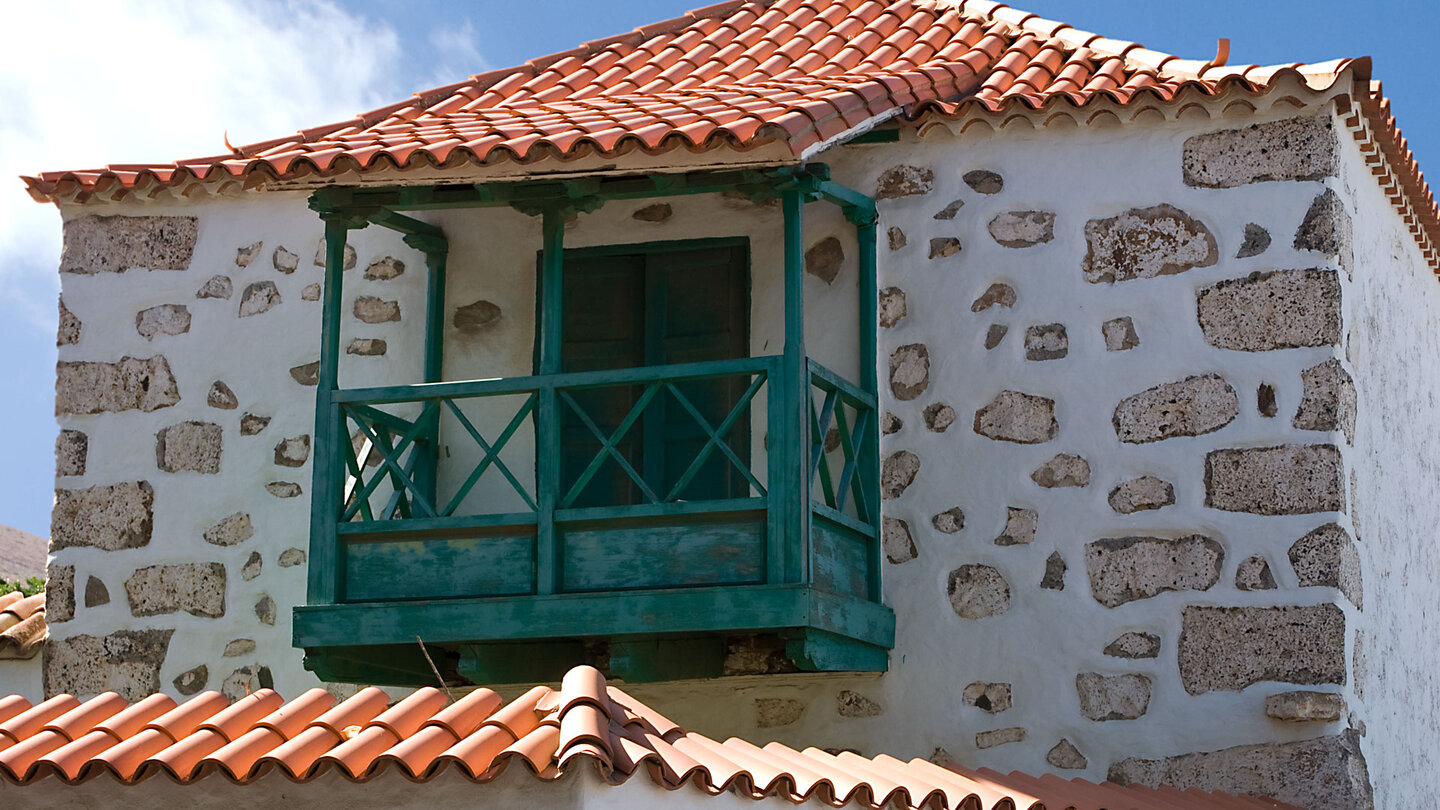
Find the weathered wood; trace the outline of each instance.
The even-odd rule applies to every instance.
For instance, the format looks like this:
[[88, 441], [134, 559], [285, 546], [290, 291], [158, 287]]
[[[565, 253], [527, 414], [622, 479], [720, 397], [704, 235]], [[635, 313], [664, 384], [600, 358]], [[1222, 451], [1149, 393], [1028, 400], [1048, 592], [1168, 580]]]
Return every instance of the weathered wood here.
[[836, 522], [818, 516], [812, 523], [812, 577], [816, 587], [830, 592], [867, 599], [868, 587], [868, 537]]
[[609, 662], [610, 676], [631, 683], [718, 677], [722, 675], [725, 655], [725, 646], [720, 636], [678, 639], [629, 639], [612, 641], [609, 646]]
[[888, 653], [885, 649], [830, 633], [811, 629], [787, 641], [786, 653], [802, 670], [815, 671], [858, 671], [885, 672], [888, 666]]
[[498, 596], [532, 593], [535, 569], [532, 535], [516, 536], [490, 536], [458, 539], [392, 540], [369, 542], [347, 542], [344, 547], [346, 601], [355, 602], [426, 598]]
[[755, 584], [763, 581], [764, 520], [708, 522], [692, 518], [655, 525], [645, 525], [630, 521], [598, 527], [562, 529], [562, 585], [566, 592], [678, 587], [685, 586]]
[[588, 662], [590, 657], [582, 642], [571, 640], [545, 642], [461, 645], [457, 672], [472, 683], [487, 685], [557, 683], [570, 668]]

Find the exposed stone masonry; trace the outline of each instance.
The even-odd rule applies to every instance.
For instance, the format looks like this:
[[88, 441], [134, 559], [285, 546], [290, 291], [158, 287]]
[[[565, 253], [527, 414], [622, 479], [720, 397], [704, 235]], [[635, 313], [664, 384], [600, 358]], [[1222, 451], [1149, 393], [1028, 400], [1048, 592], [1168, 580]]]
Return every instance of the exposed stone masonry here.
[[1150, 208], [1130, 210], [1113, 218], [1091, 220], [1084, 226], [1088, 249], [1082, 265], [1086, 280], [1092, 283], [1111, 283], [1181, 273], [1195, 267], [1209, 267], [1219, 259], [1215, 237], [1206, 226], [1183, 211], [1169, 205], [1159, 205]]
[[62, 273], [91, 274], [106, 272], [124, 272], [131, 269], [164, 270], [184, 270], [189, 267], [198, 235], [198, 220], [194, 217], [162, 216], [104, 216], [88, 215], [65, 221], [63, 228], [63, 245], [60, 269]]

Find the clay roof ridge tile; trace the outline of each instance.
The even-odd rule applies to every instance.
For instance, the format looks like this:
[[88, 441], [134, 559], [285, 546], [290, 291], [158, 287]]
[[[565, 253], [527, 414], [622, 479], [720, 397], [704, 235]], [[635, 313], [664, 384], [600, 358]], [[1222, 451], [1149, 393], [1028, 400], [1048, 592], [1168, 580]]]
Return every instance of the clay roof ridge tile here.
[[81, 701], [69, 694], [59, 694], [16, 715], [0, 724], [0, 750], [20, 742], [41, 730], [49, 721], [66, 713], [81, 705]]
[[0, 610], [6, 610], [12, 605], [22, 600], [24, 597], [23, 593], [17, 590], [8, 592], [0, 595]]

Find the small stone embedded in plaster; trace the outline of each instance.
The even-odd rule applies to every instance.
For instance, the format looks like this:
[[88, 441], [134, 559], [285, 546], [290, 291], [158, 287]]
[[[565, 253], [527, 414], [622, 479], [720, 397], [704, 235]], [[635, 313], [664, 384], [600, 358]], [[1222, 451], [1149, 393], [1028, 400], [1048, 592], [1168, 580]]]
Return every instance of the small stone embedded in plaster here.
[[1229, 188], [1256, 182], [1284, 180], [1319, 180], [1336, 173], [1338, 166], [1338, 143], [1331, 118], [1327, 115], [1311, 118], [1299, 117], [1198, 135], [1186, 140], [1182, 160], [1183, 181], [1189, 186], [1208, 188]]
[[1337, 523], [1329, 523], [1308, 533], [1292, 544], [1287, 554], [1301, 587], [1318, 586], [1336, 588], [1357, 608], [1363, 607], [1363, 588], [1360, 556], [1349, 533]]
[[207, 405], [213, 408], [225, 410], [232, 410], [238, 408], [238, 398], [225, 382], [217, 380], [212, 385], [207, 394]]
[[463, 334], [475, 334], [485, 330], [497, 323], [501, 317], [502, 311], [499, 306], [488, 300], [478, 300], [470, 304], [458, 307], [455, 311], [452, 318], [452, 325]]
[[998, 346], [1008, 332], [1008, 325], [1000, 324], [992, 324], [987, 331], [985, 342], [985, 349], [992, 350]]
[[1065, 326], [1059, 323], [1028, 326], [1025, 339], [1026, 360], [1043, 361], [1064, 358], [1068, 353], [1068, 338]]
[[303, 386], [314, 386], [318, 384], [319, 361], [316, 361], [292, 367], [289, 371], [290, 375], [295, 382]]
[[963, 510], [956, 506], [932, 516], [932, 525], [938, 531], [945, 534], [953, 534], [963, 530], [965, 523], [965, 516]]
[[1003, 189], [1004, 184], [1003, 177], [994, 171], [984, 170], [973, 170], [963, 174], [962, 179], [970, 188], [978, 193], [990, 195], [1000, 193]]
[[1303, 391], [1302, 400], [1292, 423], [1296, 429], [1328, 431], [1343, 430], [1348, 444], [1353, 442], [1357, 404], [1356, 390], [1352, 378], [1335, 357], [1301, 372]]
[[727, 637], [725, 641], [726, 652], [722, 672], [725, 676], [774, 674], [796, 672], [798, 668], [786, 654], [786, 640], [775, 634], [752, 634]]
[[953, 610], [960, 616], [967, 619], [979, 619], [1004, 614], [1009, 610], [1011, 600], [1009, 583], [997, 569], [989, 565], [967, 564], [952, 570], [949, 575], [947, 585], [947, 594]]
[[1026, 729], [1021, 726], [980, 732], [974, 736], [977, 749], [986, 749], [1002, 745], [1024, 741], [1026, 737]]
[[884, 171], [877, 180], [876, 201], [924, 194], [930, 192], [934, 185], [934, 173], [931, 169], [906, 165], [898, 165]]
[[226, 677], [219, 690], [222, 695], [233, 703], [262, 688], [267, 688], [260, 682], [259, 671], [255, 665], [248, 665], [238, 668]]
[[374, 324], [401, 321], [401, 311], [398, 301], [386, 300], [372, 296], [361, 296], [356, 298], [353, 308], [354, 317], [362, 322], [369, 324]]
[[259, 253], [263, 246], [263, 242], [256, 242], [250, 245], [238, 248], [236, 252], [235, 263], [237, 267], [243, 268], [247, 267]]
[[162, 355], [142, 359], [127, 356], [114, 363], [80, 361], [56, 363], [55, 414], [59, 416], [140, 410], [150, 412], [177, 404], [181, 399], [176, 381], [166, 358]]
[[74, 589], [75, 566], [65, 566], [57, 565], [51, 562], [45, 572], [44, 609], [47, 620], [51, 623], [67, 622], [74, 618], [76, 603]]
[[1264, 557], [1256, 555], [1243, 560], [1237, 567], [1235, 578], [1235, 588], [1244, 591], [1272, 590], [1277, 588], [1277, 584], [1274, 578], [1269, 565]]
[[369, 338], [353, 338], [347, 346], [347, 354], [359, 356], [384, 356], [388, 348], [387, 342], [383, 339]]
[[71, 429], [62, 429], [57, 436], [54, 450], [56, 476], [77, 476], [85, 474], [88, 451], [88, 436], [84, 432]]
[[249, 514], [244, 512], [236, 512], [223, 518], [203, 532], [203, 539], [208, 543], [219, 546], [233, 546], [252, 538], [254, 534], [252, 522]]
[[201, 618], [216, 618], [226, 615], [226, 571], [221, 563], [189, 563], [183, 564], [149, 566], [136, 570], [124, 584], [130, 610], [133, 616], [144, 617], [176, 613], [182, 611]]
[[50, 694], [95, 695], [109, 691], [118, 692], [127, 702], [136, 703], [160, 691], [159, 672], [165, 661], [173, 629], [147, 630], [123, 630], [104, 636], [82, 635], [49, 639], [43, 652], [42, 675], [44, 692]]
[[962, 692], [962, 701], [964, 705], [976, 707], [990, 714], [997, 714], [1012, 708], [1012, 684], [1003, 682], [988, 683], [984, 682], [974, 682], [967, 685]]
[[878, 716], [884, 711], [879, 703], [857, 692], [850, 690], [842, 690], [837, 697], [837, 711], [840, 716], [850, 718], [862, 718]]
[[242, 293], [237, 316], [243, 318], [261, 314], [268, 311], [282, 302], [278, 288], [273, 281], [267, 281], [254, 282], [247, 286]]
[[890, 250], [895, 251], [899, 250], [908, 244], [908, 240], [903, 230], [898, 227], [889, 227], [887, 231], [887, 237]]
[[887, 411], [881, 419], [881, 431], [883, 435], [892, 435], [903, 428], [903, 421], [892, 413]]
[[92, 487], [81, 490], [57, 489], [52, 513], [50, 551], [73, 547], [93, 547], [109, 551], [147, 546], [152, 535], [154, 491], [147, 481], [139, 481]]
[[1002, 213], [993, 218], [988, 225], [988, 232], [997, 243], [1008, 248], [1026, 248], [1053, 241], [1056, 215], [1052, 212], [1036, 211], [1014, 211]]
[[374, 281], [388, 281], [403, 275], [406, 269], [404, 261], [388, 256], [383, 256], [371, 262], [367, 267], [363, 275], [364, 279]]
[[1125, 316], [1106, 321], [1102, 326], [1102, 330], [1107, 352], [1113, 352], [1126, 351], [1139, 346], [1140, 342], [1131, 317]]
[[243, 580], [250, 581], [259, 576], [263, 569], [263, 559], [259, 552], [252, 552], [247, 560], [241, 568], [241, 575]]
[[[345, 246], [343, 256], [342, 269], [347, 271], [352, 269], [357, 265], [358, 257], [355, 248], [351, 245], [347, 243]], [[320, 239], [313, 260], [313, 264], [318, 267], [324, 267], [326, 262], [326, 244], [324, 239]]]
[[1143, 716], [1147, 712], [1151, 691], [1151, 681], [1146, 675], [1128, 674], [1109, 676], [1098, 673], [1082, 673], [1076, 676], [1076, 686], [1079, 697], [1081, 712], [1089, 719], [1096, 721], [1129, 720]]
[[905, 292], [898, 287], [888, 287], [882, 289], [879, 294], [878, 307], [878, 317], [879, 325], [884, 328], [892, 328], [907, 315], [907, 304]]
[[317, 283], [307, 284], [302, 290], [301, 295], [302, 300], [307, 301], [319, 301], [322, 295], [323, 288], [321, 284]]
[[648, 205], [638, 209], [632, 213], [632, 219], [643, 222], [660, 223], [667, 221], [673, 216], [673, 209], [670, 204], [661, 202]]
[[1304, 690], [1288, 692], [1266, 696], [1265, 707], [1266, 715], [1273, 719], [1289, 722], [1338, 722], [1343, 718], [1348, 708], [1342, 694]]
[[1273, 418], [1278, 412], [1275, 390], [1273, 386], [1267, 383], [1260, 383], [1257, 389], [1256, 404], [1258, 412], [1266, 418]]
[[1073, 744], [1063, 738], [1047, 752], [1046, 761], [1052, 766], [1058, 769], [1075, 770], [1080, 770], [1088, 767], [1088, 761]]
[[755, 702], [756, 718], [756, 727], [761, 728], [773, 728], [791, 725], [799, 720], [805, 710], [805, 703], [799, 700], [784, 698], [757, 698]]
[[839, 239], [832, 236], [823, 239], [811, 246], [804, 254], [805, 269], [807, 273], [816, 277], [828, 284], [832, 284], [838, 275], [845, 259], [843, 248]]
[[882, 544], [888, 561], [892, 564], [900, 564], [915, 559], [918, 555], [918, 551], [911, 535], [907, 522], [898, 518], [883, 517]]
[[928, 259], [948, 258], [958, 254], [962, 251], [962, 246], [958, 237], [939, 237], [930, 239]]
[[303, 565], [306, 561], [306, 552], [298, 548], [289, 548], [282, 552], [278, 559], [280, 567], [285, 568]]
[[1218, 582], [1224, 558], [1223, 546], [1211, 538], [1196, 534], [1177, 539], [1137, 536], [1103, 539], [1086, 544], [1086, 567], [1093, 597], [1105, 607], [1112, 608], [1137, 600], [1150, 598], [1169, 591], [1206, 591]]
[[960, 763], [943, 747], [936, 747], [928, 759], [929, 762], [946, 767]]
[[84, 604], [86, 608], [91, 608], [105, 605], [110, 602], [110, 595], [107, 587], [103, 581], [92, 575], [87, 578], [84, 594]]
[[79, 342], [83, 326], [79, 318], [67, 309], [62, 297], [57, 298], [59, 320], [58, 321], [56, 346], [73, 345]]
[[1341, 266], [1348, 271], [1352, 268], [1353, 240], [1353, 227], [1351, 218], [1339, 196], [1331, 189], [1327, 189], [1316, 197], [1307, 211], [1295, 235], [1293, 246], [1296, 251], [1309, 250], [1337, 259]]
[[1252, 257], [1264, 253], [1269, 247], [1271, 243], [1271, 237], [1268, 231], [1257, 223], [1250, 223], [1245, 226], [1243, 241], [1236, 255], [1236, 259]]
[[920, 396], [928, 387], [930, 380], [930, 364], [928, 348], [923, 344], [907, 344], [896, 349], [889, 358], [890, 386], [896, 399], [903, 401], [911, 401]]
[[222, 451], [222, 429], [218, 424], [193, 421], [189, 421], [163, 428], [156, 435], [156, 464], [159, 469], [166, 472], [194, 472], [204, 474], [219, 474]]
[[1270, 515], [1303, 514], [1344, 510], [1343, 463], [1340, 453], [1334, 445], [1291, 445], [1272, 447], [1252, 447], [1215, 450], [1207, 454], [1205, 466], [1206, 506], [1226, 511]]
[[1027, 545], [1033, 542], [1038, 528], [1038, 512], [1032, 509], [1009, 506], [1007, 510], [1006, 522], [1002, 533], [993, 540], [994, 544], [1000, 546]]
[[1031, 473], [1031, 479], [1039, 486], [1047, 488], [1084, 487], [1090, 485], [1091, 469], [1086, 459], [1077, 455], [1067, 454], [1058, 454]]
[[195, 292], [195, 299], [217, 299], [228, 300], [233, 296], [233, 283], [230, 277], [223, 275], [215, 275], [210, 278]]
[[956, 412], [949, 405], [942, 403], [932, 403], [923, 410], [922, 415], [928, 429], [934, 432], [943, 433], [953, 424], [957, 417]]
[[722, 204], [731, 209], [752, 211], [758, 208], [777, 208], [781, 202], [777, 196], [758, 198], [742, 191], [727, 191], [721, 193], [720, 197]]
[[202, 664], [178, 675], [172, 682], [177, 692], [183, 696], [192, 696], [203, 690], [208, 681], [208, 669], [206, 665]]
[[60, 272], [82, 274], [109, 272], [121, 273], [131, 269], [162, 270], [184, 270], [189, 267], [198, 234], [198, 219], [194, 217], [168, 216], [105, 216], [90, 215], [64, 221]]
[[1059, 426], [1054, 414], [1055, 404], [1052, 399], [1006, 389], [975, 413], [973, 432], [991, 439], [1022, 444], [1036, 444], [1050, 441], [1058, 434]]
[[888, 456], [882, 465], [881, 480], [882, 498], [888, 500], [900, 497], [913, 482], [921, 467], [920, 458], [911, 451], [902, 450]]
[[1341, 337], [1341, 290], [1336, 272], [1332, 270], [1303, 269], [1253, 273], [1246, 277], [1221, 281], [1200, 290], [1197, 300], [1197, 319], [1207, 342], [1219, 348], [1253, 352], [1290, 348], [1338, 345]]
[[953, 220], [960, 209], [964, 204], [963, 200], [958, 199], [953, 201], [940, 211], [935, 214], [933, 219], [944, 221]]
[[1345, 617], [1342, 609], [1333, 603], [1308, 606], [1265, 607], [1225, 607], [1191, 606], [1184, 608], [1177, 660], [1185, 690], [1192, 695], [1218, 690], [1239, 691], [1260, 681], [1279, 681], [1304, 685], [1325, 684], [1343, 685], [1346, 680], [1345, 647]]
[[257, 618], [262, 624], [273, 626], [276, 621], [276, 605], [272, 597], [267, 594], [262, 596], [256, 603], [254, 607], [254, 611]]
[[1010, 285], [1002, 283], [992, 283], [984, 293], [972, 302], [971, 311], [976, 312], [984, 311], [994, 306], [1002, 306], [1008, 308], [1015, 306], [1017, 298], [1015, 290]]
[[1232, 422], [1239, 414], [1239, 401], [1235, 390], [1220, 375], [1208, 374], [1152, 387], [1122, 400], [1114, 411], [1112, 422], [1117, 435], [1122, 442], [1133, 444], [1149, 443], [1182, 436], [1197, 436], [1217, 431]]
[[1047, 557], [1045, 569], [1040, 584], [1040, 589], [1057, 590], [1064, 590], [1064, 577], [1069, 568], [1057, 550]]
[[247, 412], [243, 414], [240, 423], [240, 432], [242, 436], [249, 436], [256, 435], [263, 431], [271, 421], [271, 417], [265, 416], [261, 416]]
[[1156, 510], [1175, 503], [1173, 485], [1153, 476], [1143, 476], [1123, 482], [1109, 493], [1108, 502], [1112, 509], [1119, 514], [1132, 514], [1139, 511]]
[[283, 246], [278, 246], [272, 253], [272, 265], [275, 270], [283, 274], [292, 274], [297, 270], [300, 256], [288, 250]]
[[1108, 656], [1130, 659], [1152, 659], [1158, 657], [1161, 647], [1161, 639], [1154, 634], [1134, 632], [1127, 632], [1118, 637], [1103, 649], [1103, 653]]
[[273, 481], [265, 484], [265, 488], [272, 496], [283, 499], [294, 498], [300, 496], [303, 492], [301, 485], [295, 482], [281, 481]]
[[256, 650], [256, 641], [246, 638], [240, 638], [228, 642], [223, 652], [223, 657], [239, 657], [251, 654]]
[[1132, 209], [1114, 217], [1087, 221], [1084, 231], [1088, 248], [1082, 264], [1085, 279], [1092, 284], [1112, 283], [1181, 273], [1193, 268], [1213, 266], [1219, 259], [1216, 238], [1203, 223], [1181, 210], [1165, 203], [1149, 208]]
[[286, 437], [277, 443], [274, 449], [274, 461], [276, 465], [295, 468], [303, 466], [309, 458], [311, 446], [311, 438], [309, 434], [303, 434], [296, 437]]

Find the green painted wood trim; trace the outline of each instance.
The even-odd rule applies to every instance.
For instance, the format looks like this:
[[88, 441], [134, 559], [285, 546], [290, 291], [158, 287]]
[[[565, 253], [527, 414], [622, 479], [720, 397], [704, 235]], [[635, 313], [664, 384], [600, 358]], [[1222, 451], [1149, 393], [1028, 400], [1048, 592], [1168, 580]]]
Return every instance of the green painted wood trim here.
[[424, 364], [424, 381], [428, 383], [438, 382], [443, 379], [444, 335], [446, 300], [447, 262], [448, 252], [444, 250], [426, 252], [427, 280], [426, 329]]
[[557, 510], [555, 520], [561, 523], [577, 523], [700, 515], [727, 513], [756, 513], [766, 509], [767, 499], [762, 497], [706, 501], [667, 502], [663, 503], [565, 509]]
[[792, 439], [779, 442], [781, 458], [778, 481], [771, 481], [771, 489], [781, 504], [780, 526], [783, 532], [778, 550], [783, 558], [783, 582], [808, 582], [809, 545], [809, 478], [804, 451], [811, 415], [804, 328], [804, 247], [803, 224], [805, 197], [801, 189], [790, 187], [782, 192], [784, 283], [784, 351], [780, 376], [782, 384], [780, 433], [771, 435]]
[[859, 318], [860, 358], [859, 381], [861, 389], [872, 397], [878, 397], [878, 368], [877, 364], [878, 316], [877, 245], [877, 225], [873, 219], [857, 226], [859, 273]]
[[372, 644], [404, 644], [421, 634], [428, 644], [456, 644], [470, 642], [724, 632], [757, 632], [811, 627], [880, 646], [893, 647], [894, 615], [887, 607], [851, 597], [829, 594], [801, 585], [754, 585], [575, 594], [296, 606], [294, 614], [294, 644], [306, 648], [350, 645], [360, 638]]
[[[559, 553], [559, 537], [554, 524], [554, 517], [560, 495], [561, 415], [557, 390], [552, 379], [541, 386], [537, 427], [536, 485], [539, 504], [536, 546], [536, 594], [553, 594], [559, 587], [560, 574]], [[543, 376], [557, 376], [562, 369], [564, 230], [565, 215], [559, 208], [544, 210], [542, 221], [542, 244], [540, 272], [539, 372]]]
[[416, 518], [400, 520], [353, 521], [339, 524], [337, 534], [347, 540], [368, 538], [405, 539], [412, 535], [418, 540], [433, 536], [465, 536], [469, 534], [487, 533], [478, 530], [500, 527], [534, 527], [538, 522], [537, 514], [532, 512], [518, 512], [456, 517]]
[[609, 676], [631, 683], [720, 677], [724, 671], [725, 647], [724, 639], [718, 636], [695, 638], [669, 639], [615, 639], [609, 645]]
[[342, 436], [344, 424], [332, 396], [338, 387], [338, 373], [343, 293], [343, 267], [348, 224], [339, 218], [326, 218], [325, 223], [325, 272], [322, 299], [321, 345], [315, 406], [314, 447], [308, 576], [308, 601], [322, 604], [336, 601], [341, 595], [338, 591], [339, 565], [336, 529], [344, 473], [340, 443], [349, 439]]
[[878, 536], [877, 528], [820, 502], [812, 502], [812, 511], [816, 518], [830, 521], [867, 538], [874, 538]]
[[[461, 645], [457, 668], [458, 674], [475, 684], [494, 685], [545, 682], [557, 682], [570, 668], [588, 661], [589, 657], [584, 644], [578, 641], [552, 641], [546, 642], [479, 645]], [[432, 677], [424, 683], [434, 682]]]
[[888, 653], [886, 649], [831, 633], [808, 628], [786, 642], [786, 653], [802, 671], [846, 672], [885, 672], [888, 667]]
[[812, 383], [823, 391], [837, 391], [844, 395], [850, 402], [872, 409], [876, 407], [876, 401], [874, 395], [869, 393], [812, 359], [807, 359], [807, 367]]

